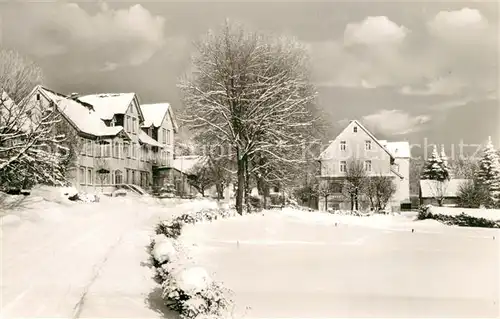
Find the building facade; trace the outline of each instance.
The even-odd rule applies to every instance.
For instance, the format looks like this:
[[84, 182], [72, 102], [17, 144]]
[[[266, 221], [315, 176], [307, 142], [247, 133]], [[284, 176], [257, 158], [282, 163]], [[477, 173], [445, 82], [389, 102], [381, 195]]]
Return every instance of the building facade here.
[[[322, 184], [329, 183], [329, 192], [327, 199], [328, 203], [325, 203], [325, 196], [320, 196], [318, 205], [320, 210], [339, 209], [351, 209], [351, 202], [342, 191], [349, 164], [356, 159], [364, 167], [364, 171], [367, 177], [384, 176], [392, 178], [396, 188], [396, 192], [387, 205], [398, 211], [402, 204], [410, 204], [409, 185], [410, 151], [409, 142], [388, 142], [384, 140], [379, 140], [359, 122], [353, 119], [348, 125], [330, 144], [319, 157], [320, 169], [319, 177]], [[369, 209], [369, 200], [362, 194], [359, 198], [360, 209]]]
[[165, 181], [154, 179], [154, 171], [162, 166], [166, 166], [173, 161], [173, 146], [177, 129], [172, 110], [166, 103], [152, 106], [142, 106], [136, 93], [103, 94], [80, 96], [75, 95], [69, 96], [57, 93], [42, 86], [38, 86], [24, 99], [23, 103], [29, 103], [34, 113], [50, 108], [56, 108], [60, 116], [60, 120], [66, 136], [71, 139], [70, 146], [74, 151], [71, 168], [68, 174], [68, 178], [72, 186], [85, 191], [94, 192], [103, 191], [108, 192], [124, 185], [134, 185], [146, 190]]

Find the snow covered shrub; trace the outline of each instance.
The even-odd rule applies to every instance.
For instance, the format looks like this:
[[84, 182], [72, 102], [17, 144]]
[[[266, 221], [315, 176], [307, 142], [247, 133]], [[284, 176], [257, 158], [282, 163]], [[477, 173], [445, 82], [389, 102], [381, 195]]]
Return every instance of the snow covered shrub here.
[[226, 297], [229, 291], [217, 283], [213, 282], [206, 270], [198, 266], [191, 265], [190, 258], [183, 251], [182, 247], [176, 239], [180, 236], [184, 224], [193, 224], [204, 221], [208, 221], [235, 216], [236, 212], [232, 210], [218, 208], [220, 209], [206, 209], [191, 213], [187, 213], [166, 221], [160, 222], [155, 229], [155, 236], [148, 247], [148, 252], [150, 256], [150, 262], [154, 269], [154, 280], [162, 286], [163, 296], [168, 307], [179, 312], [182, 319], [222, 318], [227, 313], [232, 301]]
[[250, 196], [249, 199], [250, 206], [255, 210], [260, 211], [264, 208], [264, 204], [262, 199], [258, 196]]
[[186, 319], [198, 318], [206, 316], [221, 316], [228, 311], [232, 301], [225, 298], [227, 290], [217, 283], [213, 282], [205, 269], [197, 266], [193, 266], [182, 270], [174, 274], [169, 275], [162, 285], [165, 297], [168, 298], [170, 308], [179, 312], [181, 318]]
[[453, 225], [465, 227], [470, 227], [493, 228], [500, 228], [500, 222], [478, 217], [471, 216], [464, 213], [455, 216], [443, 214], [433, 214], [431, 211], [429, 206], [424, 206], [419, 210], [418, 219], [421, 220], [428, 219], [432, 219], [437, 220], [444, 223], [448, 225]]
[[183, 224], [182, 222], [176, 219], [172, 221], [163, 221], [159, 223], [156, 227], [155, 232], [158, 235], [162, 234], [169, 238], [173, 238], [175, 239], [179, 237], [180, 236]]

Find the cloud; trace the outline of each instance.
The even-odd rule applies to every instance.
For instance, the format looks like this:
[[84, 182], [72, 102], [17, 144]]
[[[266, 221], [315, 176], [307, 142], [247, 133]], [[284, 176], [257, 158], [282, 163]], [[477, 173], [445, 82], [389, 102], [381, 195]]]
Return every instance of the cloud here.
[[101, 3], [96, 13], [90, 13], [75, 3], [58, 3], [45, 3], [41, 6], [33, 4], [26, 4], [16, 11], [18, 21], [10, 20], [14, 23], [22, 23], [22, 31], [18, 33], [17, 44], [23, 46], [27, 51], [40, 57], [51, 57], [66, 54], [70, 54], [75, 57], [89, 56], [101, 61], [103, 68], [108, 69], [112, 66], [124, 65], [140, 65], [147, 61], [164, 46], [165, 40], [164, 28], [165, 24], [165, 18], [156, 16], [139, 4], [119, 9], [112, 9], [105, 3]]
[[439, 11], [432, 20], [428, 22], [428, 29], [436, 36], [448, 39], [457, 39], [461, 40], [464, 36], [477, 35], [487, 30], [489, 26], [489, 23], [479, 10], [475, 9], [465, 8], [454, 11]]
[[454, 95], [459, 93], [466, 87], [466, 83], [460, 79], [456, 77], [449, 77], [445, 78], [439, 78], [428, 83], [423, 88], [408, 86], [409, 85], [404, 86], [400, 89], [400, 93], [404, 95]]
[[349, 23], [346, 27], [344, 33], [344, 44], [349, 45], [355, 44], [378, 45], [383, 44], [383, 45], [399, 43], [403, 41], [409, 31], [406, 27], [398, 25], [390, 20], [385, 16], [371, 16], [364, 19], [364, 20], [358, 23]]
[[424, 125], [430, 121], [430, 117], [427, 115], [412, 116], [404, 111], [398, 110], [385, 110], [385, 109], [363, 117], [362, 122], [376, 132], [388, 135], [401, 135], [419, 131], [424, 129]]
[[311, 53], [316, 81], [324, 86], [344, 87], [366, 89], [390, 87], [405, 95], [454, 96], [472, 95], [477, 96], [485, 95], [497, 89], [498, 77], [498, 43], [496, 25], [487, 20], [478, 9], [463, 8], [455, 11], [440, 11], [429, 19], [418, 24], [413, 23], [411, 31], [407, 26], [397, 24], [385, 16], [368, 17], [360, 21], [347, 24], [342, 37], [323, 42], [311, 43]]

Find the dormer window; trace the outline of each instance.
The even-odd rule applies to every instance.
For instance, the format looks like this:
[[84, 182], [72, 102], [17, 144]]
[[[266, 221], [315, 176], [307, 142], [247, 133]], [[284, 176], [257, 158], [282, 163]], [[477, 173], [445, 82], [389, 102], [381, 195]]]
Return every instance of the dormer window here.
[[345, 151], [346, 149], [346, 141], [341, 141], [340, 144], [340, 149], [341, 151]]
[[353, 128], [353, 132], [356, 133], [357, 133], [357, 128], [358, 130], [357, 126], [354, 126]]
[[114, 127], [116, 124], [116, 120], [114, 116], [110, 123], [110, 126]]

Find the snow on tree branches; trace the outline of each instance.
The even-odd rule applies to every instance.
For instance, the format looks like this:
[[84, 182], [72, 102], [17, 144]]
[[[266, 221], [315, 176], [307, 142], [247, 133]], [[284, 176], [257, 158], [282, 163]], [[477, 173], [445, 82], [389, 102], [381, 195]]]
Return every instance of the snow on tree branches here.
[[182, 89], [185, 108], [183, 122], [195, 136], [197, 140], [214, 141], [223, 145], [231, 145], [237, 166], [238, 186], [236, 197], [236, 205], [238, 212], [242, 214], [244, 190], [251, 172], [252, 158], [254, 164], [264, 157], [266, 163], [276, 163], [301, 163], [300, 148], [310, 140], [310, 132], [315, 120], [312, 114], [316, 92], [310, 82], [306, 50], [295, 41], [246, 31], [242, 28], [226, 23], [219, 33], [209, 32], [205, 40], [197, 45], [197, 54], [193, 60], [194, 72], [178, 85]]
[[441, 154], [438, 154], [437, 148], [435, 144], [430, 158], [427, 160], [423, 170], [421, 178], [424, 179], [434, 180], [441, 181], [449, 180], [450, 176], [449, 168], [446, 156], [443, 147], [441, 150]]
[[29, 105], [22, 101], [32, 89], [35, 83], [41, 79], [41, 70], [32, 63], [13, 51], [0, 51], [0, 186], [21, 187], [29, 187], [37, 183], [58, 184], [64, 180], [63, 171], [60, 164], [67, 149], [60, 144], [65, 136], [55, 133], [54, 128], [59, 119], [55, 108], [46, 108], [41, 105]]
[[499, 156], [492, 143], [491, 137], [489, 137], [488, 141], [483, 151], [483, 155], [479, 163], [478, 177], [481, 182], [487, 189], [489, 193], [490, 197], [491, 205], [495, 206], [499, 206], [500, 202], [500, 160]]

